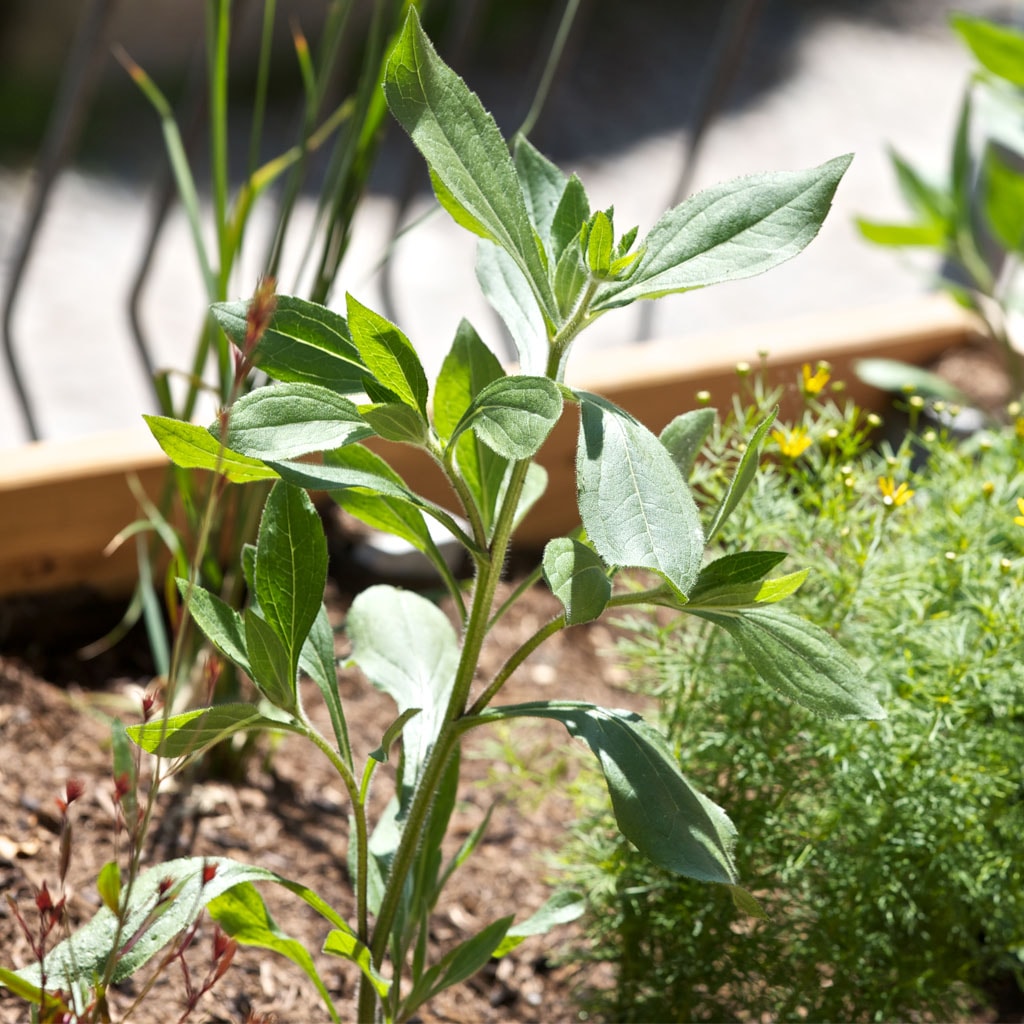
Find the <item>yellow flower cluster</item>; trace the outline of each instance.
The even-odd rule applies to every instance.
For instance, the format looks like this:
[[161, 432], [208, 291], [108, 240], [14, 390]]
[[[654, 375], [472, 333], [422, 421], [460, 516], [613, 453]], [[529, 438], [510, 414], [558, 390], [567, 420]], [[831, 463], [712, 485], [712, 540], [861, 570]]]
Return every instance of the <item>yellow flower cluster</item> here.
[[1024, 498], [1017, 498], [1017, 507], [1020, 513], [1020, 515], [1015, 516], [1014, 521], [1017, 525], [1024, 526]]

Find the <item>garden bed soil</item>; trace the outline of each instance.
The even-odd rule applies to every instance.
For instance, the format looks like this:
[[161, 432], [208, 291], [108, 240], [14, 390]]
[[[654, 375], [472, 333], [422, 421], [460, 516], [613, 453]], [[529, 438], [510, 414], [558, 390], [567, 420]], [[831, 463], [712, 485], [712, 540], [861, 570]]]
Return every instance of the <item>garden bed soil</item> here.
[[[70, 777], [85, 782], [85, 795], [72, 806], [74, 838], [68, 890], [69, 917], [75, 925], [88, 920], [100, 904], [94, 883], [100, 867], [113, 856], [109, 717], [137, 720], [140, 694], [153, 678], [145, 669], [145, 640], [135, 637], [97, 663], [83, 661], [70, 650], [29, 643], [18, 656], [0, 655], [0, 886], [31, 922], [38, 886], [58, 889], [59, 821], [55, 802]], [[450, 835], [453, 851], [497, 801], [485, 839], [450, 884], [435, 919], [432, 933], [439, 950], [508, 912], [524, 919], [551, 894], [552, 870], [546, 854], [557, 847], [574, 813], [562, 784], [590, 754], [553, 723], [523, 722], [501, 732], [475, 737], [465, 748], [461, 800]], [[342, 788], [328, 763], [297, 736], [261, 746], [266, 757], [249, 760], [239, 783], [185, 777], [161, 794], [161, 812], [149, 838], [149, 862], [187, 855], [227, 856], [264, 866], [311, 886], [352, 919], [352, 905], [345, 862], [348, 809]], [[425, 1022], [546, 1022], [579, 1019], [573, 995], [580, 986], [608, 983], [593, 968], [586, 972], [558, 958], [570, 950], [576, 930], [570, 925], [524, 943], [464, 985], [438, 996], [419, 1016]], [[251, 1011], [279, 1024], [312, 1024], [329, 1019], [306, 976], [279, 955], [242, 947], [228, 973], [190, 1019], [207, 1022], [245, 1022]], [[606, 625], [590, 625], [559, 634], [534, 653], [509, 682], [502, 703], [570, 696], [616, 706], [636, 706], [637, 698], [614, 685], [623, 671], [601, 660], [601, 650], [613, 646], [613, 633]], [[339, 683], [358, 762], [375, 746], [394, 716], [393, 704], [354, 671], [342, 671]], [[535, 587], [495, 636], [482, 669], [487, 673], [559, 608], [550, 593]], [[318, 951], [326, 928], [297, 898], [268, 885], [263, 892], [281, 929]], [[176, 963], [131, 1020], [162, 1024], [179, 1019], [183, 986]], [[86, 620], [71, 640], [92, 640], [106, 610], [94, 601], [87, 611], [68, 596], [58, 601], [35, 598], [34, 616], [77, 623], [76, 606]], [[352, 1019], [355, 976], [348, 963], [318, 954], [317, 964], [345, 1019]], [[30, 949], [6, 900], [0, 903], [0, 947], [3, 966], [23, 966], [31, 960]], [[0, 988], [0, 1023], [19, 1024], [27, 1019], [25, 1007]], [[206, 925], [192, 957], [194, 977], [205, 976], [211, 930]], [[332, 584], [327, 591], [332, 622], [341, 623], [350, 597]], [[139, 981], [119, 987], [110, 1000], [118, 1019], [140, 988]], [[27, 617], [32, 607], [7, 608], [8, 634], [12, 615]], [[313, 691], [306, 706], [318, 710], [319, 695]], [[519, 765], [505, 763], [504, 752], [511, 750]], [[346, 654], [344, 636], [339, 634], [338, 655]], [[560, 783], [542, 787], [540, 777]], [[379, 780], [381, 800], [389, 787]]]

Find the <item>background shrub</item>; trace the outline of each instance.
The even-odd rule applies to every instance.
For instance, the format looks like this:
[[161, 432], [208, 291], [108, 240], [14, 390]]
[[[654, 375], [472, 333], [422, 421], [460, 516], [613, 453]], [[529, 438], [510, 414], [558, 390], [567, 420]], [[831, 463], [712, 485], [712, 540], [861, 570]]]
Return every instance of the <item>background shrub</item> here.
[[[738, 827], [740, 876], [767, 912], [763, 921], [737, 910], [727, 890], [653, 871], [612, 828], [593, 787], [580, 797], [584, 821], [565, 857], [572, 884], [591, 893], [590, 956], [613, 962], [619, 984], [594, 998], [590, 1009], [621, 1021], [737, 1019], [882, 1020], [957, 1016], [980, 993], [1006, 1010], [1024, 988], [1024, 782], [1024, 585], [1024, 420], [958, 445], [928, 428], [893, 449], [869, 450], [871, 424], [857, 409], [819, 401], [807, 369], [804, 418], [775, 432], [776, 453], [729, 524], [724, 545], [797, 550], [812, 573], [797, 597], [804, 615], [833, 632], [857, 656], [891, 717], [884, 723], [823, 721], [782, 700], [760, 683], [721, 630], [633, 621], [639, 637], [623, 647], [636, 686], [659, 699], [662, 721], [686, 772], [729, 813]], [[749, 408], [737, 408], [714, 436], [693, 481], [699, 493], [717, 497], [729, 462], [767, 398], [755, 394]]]

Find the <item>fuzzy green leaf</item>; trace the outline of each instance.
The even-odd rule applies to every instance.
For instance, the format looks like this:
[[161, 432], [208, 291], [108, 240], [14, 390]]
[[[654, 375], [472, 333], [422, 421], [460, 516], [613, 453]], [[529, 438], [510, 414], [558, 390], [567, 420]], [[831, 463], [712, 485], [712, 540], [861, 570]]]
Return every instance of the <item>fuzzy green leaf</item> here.
[[[448, 442], [463, 416], [484, 387], [504, 377], [505, 373], [498, 360], [482, 341], [468, 321], [461, 321], [451, 348], [442, 365], [435, 388], [434, 424], [442, 441]], [[455, 460], [460, 474], [472, 494], [487, 530], [492, 526], [498, 497], [507, 462], [469, 431], [457, 440], [455, 452]]]
[[604, 278], [609, 275], [611, 265], [614, 240], [613, 228], [612, 223], [606, 213], [598, 211], [595, 215], [589, 231], [587, 247], [587, 263], [590, 271], [595, 277]]
[[550, 540], [543, 552], [543, 571], [549, 587], [565, 608], [566, 623], [570, 625], [581, 624], [598, 618], [605, 609], [611, 596], [611, 584], [606, 567], [599, 557], [591, 548], [577, 540], [564, 537]]
[[210, 902], [207, 909], [211, 917], [219, 923], [226, 934], [242, 945], [268, 950], [278, 953], [299, 966], [310, 979], [320, 995], [332, 1020], [336, 1023], [339, 1019], [329, 993], [318, 973], [311, 955], [302, 943], [282, 932], [268, 911], [261, 895], [252, 883], [245, 882], [235, 886]]
[[513, 151], [514, 164], [521, 184], [530, 218], [547, 250], [551, 252], [551, 230], [556, 211], [567, 184], [567, 179], [560, 169], [537, 150], [525, 136], [517, 135], [514, 140]]
[[660, 573], [682, 597], [686, 595], [697, 580], [705, 542], [696, 506], [687, 485], [663, 444], [637, 420], [600, 397], [580, 392], [581, 426], [577, 453], [577, 478], [579, 511], [590, 542], [607, 565], [644, 568]]
[[510, 927], [505, 938], [494, 952], [493, 957], [499, 958], [507, 954], [529, 936], [545, 934], [558, 925], [569, 923], [576, 920], [586, 912], [587, 900], [577, 893], [563, 891], [554, 894], [530, 917]]
[[[266, 622], [280, 640], [286, 653], [293, 687], [300, 652], [321, 606], [327, 574], [327, 544], [319, 517], [307, 492], [283, 482], [275, 486], [268, 497], [262, 515], [256, 546], [255, 587], [260, 610]], [[252, 645], [247, 644], [255, 675], [260, 675]], [[248, 642], [249, 626], [247, 614], [246, 629]]]
[[736, 640], [750, 664], [766, 682], [787, 698], [825, 717], [881, 720], [887, 717], [853, 658], [824, 630], [780, 608], [758, 606], [729, 612], [692, 607], [693, 613], [722, 627]]
[[195, 584], [189, 591], [189, 581], [179, 577], [176, 581], [180, 595], [188, 600], [189, 613], [204, 634], [221, 654], [248, 675], [252, 675], [246, 651], [242, 616], [216, 595]]
[[453, 433], [453, 440], [469, 428], [489, 448], [504, 458], [514, 460], [532, 458], [543, 445], [562, 412], [562, 394], [557, 384], [547, 377], [515, 376], [501, 378], [485, 386], [476, 396]]
[[605, 776], [619, 829], [641, 852], [662, 868], [700, 880], [734, 884], [738, 878], [732, 856], [736, 832], [724, 811], [688, 783], [662, 736], [635, 713], [603, 708], [584, 702], [550, 701], [491, 708], [482, 718], [506, 719], [520, 716], [549, 718], [561, 722], [572, 735], [584, 740], [597, 756]]
[[[265, 373], [275, 380], [314, 384], [329, 388], [339, 393], [357, 393], [363, 390], [362, 381], [367, 371], [352, 340], [344, 317], [320, 305], [296, 297], [279, 296], [270, 327], [258, 344], [254, 353], [254, 363]], [[247, 302], [216, 303], [212, 308], [214, 318], [232, 341], [239, 347], [245, 344]]]
[[405, 403], [425, 417], [427, 409], [428, 383], [425, 372], [413, 345], [399, 328], [347, 294], [348, 324], [353, 340], [364, 362], [378, 382]]
[[121, 889], [121, 881], [120, 868], [117, 860], [107, 862], [101, 869], [97, 877], [96, 887], [103, 905], [113, 913], [117, 913], [120, 905]]
[[669, 452], [677, 468], [684, 479], [689, 479], [701, 449], [715, 421], [716, 411], [711, 408], [702, 408], [689, 411], [680, 415], [666, 425], [659, 436], [661, 442]]
[[391, 983], [380, 974], [373, 965], [371, 951], [349, 929], [334, 929], [328, 933], [323, 946], [323, 952], [331, 955], [338, 956], [355, 963], [380, 997], [384, 999], [390, 991]]
[[261, 461], [241, 455], [221, 446], [220, 442], [205, 427], [164, 416], [144, 415], [144, 419], [163, 450], [176, 466], [217, 471], [234, 484], [275, 478], [276, 474]]
[[551, 228], [551, 257], [558, 262], [569, 247], [576, 244], [582, 231], [590, 220], [590, 205], [585, 189], [578, 177], [573, 175], [566, 183], [556, 209]]
[[741, 457], [739, 464], [715, 513], [707, 532], [707, 541], [710, 542], [717, 534], [746, 492], [753, 480], [759, 463], [761, 448], [777, 413], [777, 409], [771, 412], [756, 428]]
[[437, 606], [417, 594], [378, 584], [364, 591], [354, 599], [347, 621], [347, 629], [352, 642], [352, 660], [373, 684], [391, 696], [401, 713], [410, 708], [421, 708], [421, 713], [405, 725], [403, 787], [412, 787], [443, 720], [454, 679], [459, 655], [458, 640], [449, 619]]
[[461, 78], [442, 62], [423, 30], [412, 7], [400, 37], [387, 60], [384, 89], [389, 108], [427, 161], [441, 202], [465, 227], [503, 247], [524, 273], [548, 318], [554, 320], [554, 303], [520, 183], [509, 150], [494, 121]]
[[415, 1009], [440, 992], [459, 984], [475, 974], [492, 958], [502, 943], [513, 919], [512, 915], [496, 920], [476, 934], [460, 943], [444, 955], [440, 961], [425, 971], [416, 981], [412, 989], [403, 1002], [400, 1013], [401, 1019], [407, 1019]]
[[[287, 383], [259, 388], [243, 396], [231, 407], [226, 440], [228, 447], [248, 457], [264, 460], [280, 460], [339, 447], [362, 440], [373, 433], [352, 401], [326, 388], [304, 383]], [[219, 423], [208, 428], [214, 437], [219, 437]]]
[[761, 273], [795, 256], [816, 236], [841, 178], [853, 158], [844, 155], [809, 170], [754, 175], [714, 186], [688, 199], [662, 217], [643, 241], [644, 254], [627, 281], [610, 281], [599, 288], [592, 307], [596, 313], [644, 298], [649, 299]]
[[294, 730], [295, 726], [291, 718], [266, 715], [265, 710], [248, 703], [218, 704], [212, 707], [192, 710], [175, 716], [125, 728], [129, 737], [147, 752], [166, 758], [192, 757], [236, 732], [254, 730]]
[[292, 661], [292, 653], [277, 632], [253, 606], [245, 612], [244, 621], [246, 646], [252, 671], [252, 681], [271, 704], [292, 713], [297, 708], [297, 657]]
[[405, 443], [420, 447], [426, 444], [428, 437], [429, 425], [421, 412], [405, 404], [390, 401], [389, 403], [368, 405], [360, 408], [361, 415], [377, 435], [386, 440], [399, 443]]
[[476, 276], [485, 297], [506, 326], [518, 353], [520, 369], [526, 373], [541, 374], [545, 371], [549, 345], [546, 324], [527, 278], [513, 259], [496, 244], [481, 240], [477, 248]]

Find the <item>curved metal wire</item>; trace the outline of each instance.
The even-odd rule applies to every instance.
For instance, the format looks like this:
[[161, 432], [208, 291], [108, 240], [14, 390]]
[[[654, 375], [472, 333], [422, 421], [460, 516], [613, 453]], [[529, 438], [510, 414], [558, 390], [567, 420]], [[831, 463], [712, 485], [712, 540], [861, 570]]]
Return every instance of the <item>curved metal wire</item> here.
[[102, 59], [106, 52], [106, 34], [118, 0], [90, 0], [84, 9], [58, 89], [56, 101], [49, 120], [37, 162], [27, 218], [15, 241], [2, 310], [2, 333], [3, 349], [11, 380], [29, 438], [36, 441], [41, 437], [37, 418], [18, 363], [13, 326], [14, 313], [24, 275], [55, 184], [63, 167], [78, 141], [86, 113], [98, 82]]

